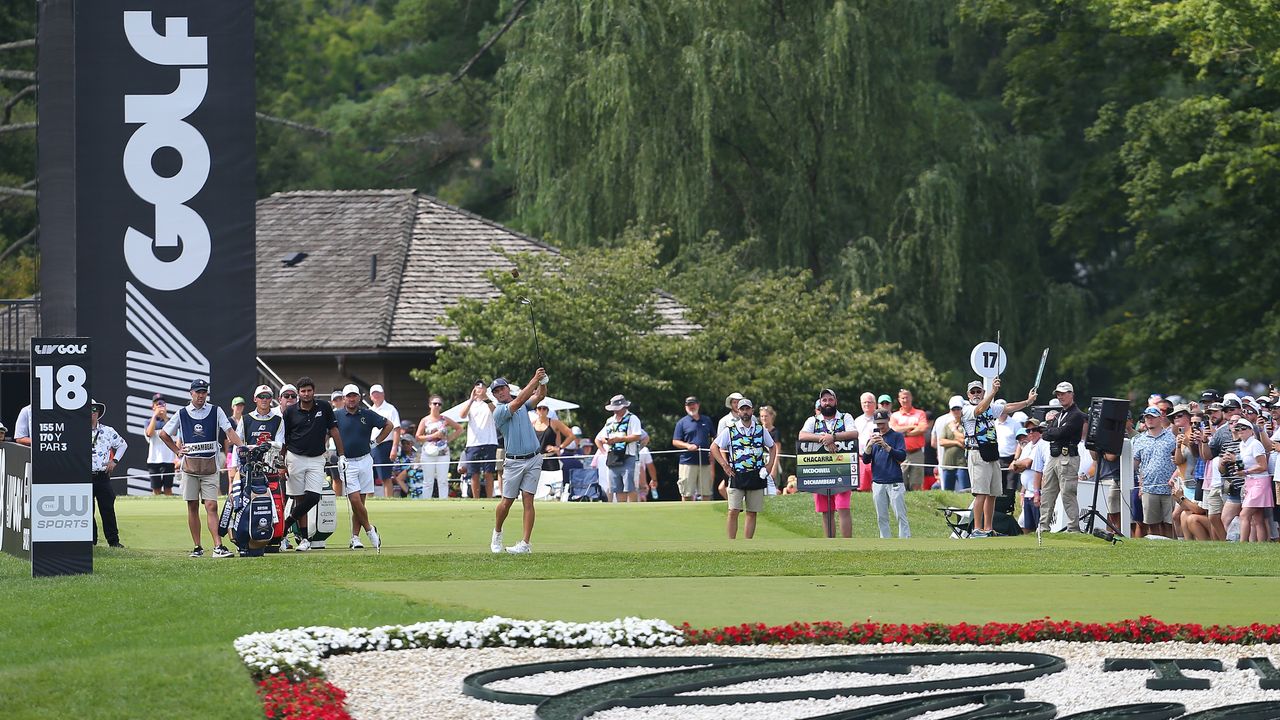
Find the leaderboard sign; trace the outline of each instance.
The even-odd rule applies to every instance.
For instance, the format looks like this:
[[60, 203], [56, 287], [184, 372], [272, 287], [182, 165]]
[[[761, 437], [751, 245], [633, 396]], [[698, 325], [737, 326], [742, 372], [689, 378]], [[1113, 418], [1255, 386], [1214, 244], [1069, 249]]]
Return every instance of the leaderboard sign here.
[[[39, 132], [43, 269], [42, 275], [44, 332], [57, 335], [93, 334], [96, 342], [93, 360], [94, 399], [122, 410], [117, 427], [131, 445], [143, 446], [154, 395], [185, 406], [192, 379], [209, 379], [214, 402], [225, 406], [234, 395], [248, 395], [255, 385], [255, 145], [253, 27], [253, 0], [40, 0], [39, 57], [41, 122]], [[137, 476], [145, 477], [145, 451], [123, 458]]]
[[92, 572], [92, 538], [94, 525], [91, 477], [90, 369], [92, 365], [89, 338], [33, 338], [32, 343], [32, 390], [30, 468], [30, 528], [32, 572], [34, 576], [66, 575]]

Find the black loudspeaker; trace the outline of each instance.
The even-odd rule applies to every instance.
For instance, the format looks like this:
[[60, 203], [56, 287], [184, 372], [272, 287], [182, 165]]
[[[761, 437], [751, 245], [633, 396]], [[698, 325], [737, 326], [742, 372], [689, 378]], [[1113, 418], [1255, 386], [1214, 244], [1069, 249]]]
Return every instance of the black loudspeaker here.
[[1112, 398], [1093, 398], [1090, 406], [1086, 439], [1086, 449], [1117, 454], [1121, 453], [1126, 433], [1126, 422], [1128, 418], [1130, 404], [1128, 400]]

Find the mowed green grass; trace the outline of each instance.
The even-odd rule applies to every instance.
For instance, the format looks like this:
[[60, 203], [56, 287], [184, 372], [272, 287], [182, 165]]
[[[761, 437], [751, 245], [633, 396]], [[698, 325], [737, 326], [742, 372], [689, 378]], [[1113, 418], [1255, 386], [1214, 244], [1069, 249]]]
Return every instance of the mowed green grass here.
[[[1148, 614], [1171, 620], [1235, 623], [1240, 615], [1275, 622], [1275, 546], [1136, 541], [1113, 547], [1091, 538], [1052, 536], [1039, 548], [1033, 537], [972, 541], [949, 540], [934, 507], [959, 499], [936, 492], [910, 495], [914, 540], [875, 540], [868, 497], [856, 496], [854, 540], [821, 539], [808, 496], [771, 499], [754, 541], [725, 539], [723, 503], [656, 503], [631, 506], [539, 503], [532, 556], [493, 556], [487, 549], [493, 506], [489, 501], [410, 502], [374, 501], [371, 511], [388, 544], [382, 555], [345, 550], [345, 531], [336, 536], [340, 548], [251, 559], [191, 560], [183, 503], [173, 499], [120, 499], [123, 550], [97, 549], [92, 576], [32, 579], [27, 564], [0, 555], [0, 716], [7, 718], [257, 717], [261, 713], [252, 686], [231, 645], [235, 637], [249, 632], [307, 625], [374, 625], [436, 619], [478, 619], [506, 607], [511, 615], [582, 619], [636, 615], [715, 625], [742, 621], [744, 601], [770, 623], [795, 619], [1012, 620], [1028, 615], [1078, 619], [1120, 618]], [[518, 540], [518, 507], [508, 526], [508, 545]], [[520, 612], [522, 599], [546, 609], [545, 614]]]

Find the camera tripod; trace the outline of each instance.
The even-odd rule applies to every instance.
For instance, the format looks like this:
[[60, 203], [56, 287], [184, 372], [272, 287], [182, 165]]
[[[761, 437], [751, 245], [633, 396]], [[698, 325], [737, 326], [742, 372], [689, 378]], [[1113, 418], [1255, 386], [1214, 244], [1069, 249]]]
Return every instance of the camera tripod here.
[[[1100, 478], [1095, 478], [1092, 501], [1088, 511], [1084, 515], [1082, 519], [1086, 520], [1084, 532], [1108, 541], [1114, 545], [1123, 540], [1122, 532], [1117, 528], [1102, 514], [1097, 511], [1097, 502], [1099, 490], [1102, 482]], [[1100, 520], [1107, 530], [1095, 529], [1095, 523]]]

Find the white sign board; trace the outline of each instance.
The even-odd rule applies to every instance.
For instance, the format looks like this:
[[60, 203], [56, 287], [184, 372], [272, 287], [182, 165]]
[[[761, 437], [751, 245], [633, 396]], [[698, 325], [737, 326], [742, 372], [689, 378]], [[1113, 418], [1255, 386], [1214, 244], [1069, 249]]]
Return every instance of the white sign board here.
[[987, 341], [977, 344], [971, 352], [970, 360], [973, 371], [980, 377], [987, 379], [992, 379], [998, 377], [1004, 373], [1007, 362], [1007, 356], [1004, 350], [994, 342]]

